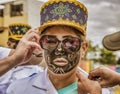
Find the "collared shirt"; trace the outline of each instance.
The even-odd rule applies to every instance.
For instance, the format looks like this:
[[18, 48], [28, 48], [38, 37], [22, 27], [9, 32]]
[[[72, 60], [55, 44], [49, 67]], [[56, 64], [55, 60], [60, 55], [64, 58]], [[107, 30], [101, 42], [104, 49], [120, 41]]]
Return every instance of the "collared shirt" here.
[[2, 59], [8, 56], [10, 52], [11, 49], [2, 47], [0, 47], [0, 59]]
[[45, 71], [41, 72], [38, 73], [38, 74], [28, 77], [24, 79], [18, 80], [14, 82], [9, 86], [7, 90], [7, 94], [58, 94], [56, 89], [54, 87], [49, 79], [48, 75], [47, 74], [47, 68]]
[[16, 80], [21, 79], [27, 77], [28, 77], [33, 74], [36, 73], [40, 73], [38, 72], [43, 71], [43, 68], [39, 66], [35, 65], [31, 65], [29, 66], [19, 66], [15, 68], [13, 68], [5, 74], [4, 75], [0, 77], [0, 94], [6, 94], [6, 90], [10, 84]]
[[[53, 85], [49, 78], [47, 72], [47, 68], [46, 70], [30, 77], [27, 77], [27, 78], [16, 81], [9, 86], [7, 90], [7, 94], [58, 94], [58, 92]], [[103, 94], [110, 94], [109, 90], [108, 89], [104, 89], [102, 93]]]
[[58, 94], [78, 94], [78, 89], [77, 91], [78, 83], [79, 82], [74, 82], [74, 83], [68, 86], [58, 90]]

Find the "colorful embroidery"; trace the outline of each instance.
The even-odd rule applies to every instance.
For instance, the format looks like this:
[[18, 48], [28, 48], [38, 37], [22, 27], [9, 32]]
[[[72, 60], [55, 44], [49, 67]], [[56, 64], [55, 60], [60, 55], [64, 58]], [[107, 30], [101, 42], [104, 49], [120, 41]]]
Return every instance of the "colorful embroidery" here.
[[22, 30], [24, 34], [25, 34], [28, 29], [29, 28], [24, 27], [20, 30]]
[[73, 12], [72, 11], [69, 7], [69, 4], [66, 5], [61, 2], [59, 4], [55, 4], [53, 7], [55, 8], [49, 12], [53, 15], [53, 18], [57, 16], [62, 17], [65, 15], [65, 16], [69, 17], [69, 12]]
[[17, 24], [13, 24], [9, 25], [9, 38], [12, 38], [16, 40], [21, 40], [19, 39], [23, 37], [22, 36], [32, 27], [26, 24], [22, 24], [16, 23]]
[[47, 27], [53, 25], [66, 25], [74, 27], [83, 33], [83, 35], [87, 36], [86, 35], [86, 29], [87, 23], [88, 13], [87, 9], [83, 4], [76, 0], [50, 0], [44, 4], [41, 8], [41, 12], [40, 13], [41, 17], [40, 22], [41, 26], [39, 27], [39, 31], [41, 32]]
[[42, 24], [49, 21], [56, 20], [60, 19], [60, 18], [64, 20], [69, 19], [71, 21], [75, 21], [75, 22], [80, 24], [81, 25], [85, 25], [87, 21], [87, 15], [86, 11], [83, 11], [85, 10], [78, 5], [72, 4], [74, 3], [64, 2], [59, 2], [57, 3], [53, 3], [52, 5], [50, 4], [44, 8], [42, 12], [41, 13], [41, 24]]

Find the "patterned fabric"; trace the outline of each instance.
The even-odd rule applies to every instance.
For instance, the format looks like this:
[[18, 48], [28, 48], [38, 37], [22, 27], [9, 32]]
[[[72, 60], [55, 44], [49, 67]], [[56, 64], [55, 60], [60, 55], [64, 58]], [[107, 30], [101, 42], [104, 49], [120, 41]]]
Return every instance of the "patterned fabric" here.
[[87, 19], [88, 15], [87, 10], [85, 6], [79, 2], [75, 0], [60, 0], [54, 1], [56, 0], [50, 0], [52, 1], [48, 0], [50, 1], [48, 2], [44, 5], [43, 6], [41, 9], [41, 25], [40, 29], [41, 31], [45, 29], [47, 27], [53, 25], [65, 25], [74, 27], [80, 31], [85, 35], [86, 35], [86, 31]]
[[9, 25], [9, 38], [11, 38], [16, 40], [20, 40], [25, 33], [32, 27], [26, 24], [21, 24], [15, 23], [17, 24], [13, 24]]
[[54, 3], [53, 5], [49, 5], [42, 11], [41, 16], [42, 14], [41, 19], [41, 24], [45, 23], [45, 22], [53, 20], [53, 19], [58, 20], [60, 18], [64, 19], [64, 20], [68, 18], [70, 20], [74, 20], [75, 22], [81, 24], [79, 25], [84, 25], [85, 24], [87, 20], [87, 16], [85, 11], [81, 8], [80, 7], [73, 4], [73, 3], [64, 2], [60, 2], [58, 3]]

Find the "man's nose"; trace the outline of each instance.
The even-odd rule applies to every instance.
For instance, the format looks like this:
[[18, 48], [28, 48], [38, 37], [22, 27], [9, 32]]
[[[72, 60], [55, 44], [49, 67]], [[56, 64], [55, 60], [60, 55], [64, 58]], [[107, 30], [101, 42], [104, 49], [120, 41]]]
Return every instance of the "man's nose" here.
[[62, 43], [59, 43], [55, 51], [55, 55], [63, 55], [65, 52], [63, 46], [62, 48]]

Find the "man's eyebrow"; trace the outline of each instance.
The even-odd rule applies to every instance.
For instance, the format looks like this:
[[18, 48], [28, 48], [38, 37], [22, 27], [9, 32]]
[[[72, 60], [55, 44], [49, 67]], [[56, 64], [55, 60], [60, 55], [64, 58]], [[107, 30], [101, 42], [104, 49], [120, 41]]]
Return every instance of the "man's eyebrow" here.
[[76, 36], [68, 35], [64, 35], [66, 36], [63, 36], [63, 38], [71, 37], [75, 37], [79, 38]]
[[63, 38], [70, 37], [74, 37], [70, 35], [65, 35], [67, 36], [63, 36]]

